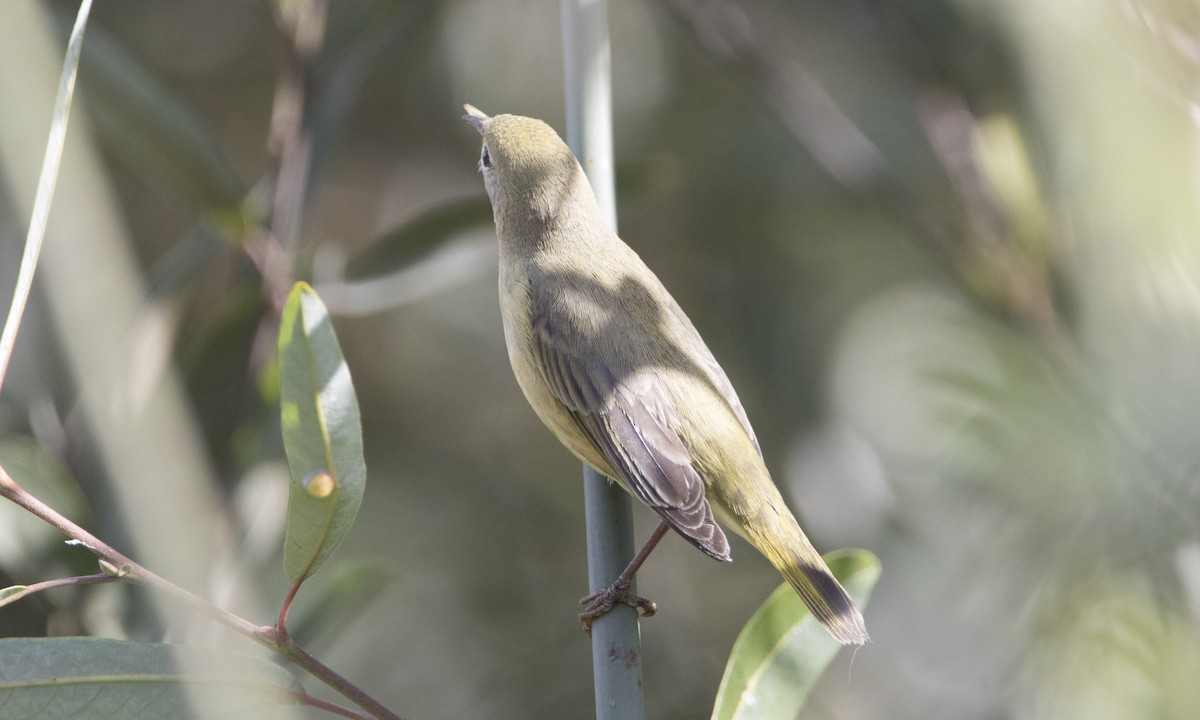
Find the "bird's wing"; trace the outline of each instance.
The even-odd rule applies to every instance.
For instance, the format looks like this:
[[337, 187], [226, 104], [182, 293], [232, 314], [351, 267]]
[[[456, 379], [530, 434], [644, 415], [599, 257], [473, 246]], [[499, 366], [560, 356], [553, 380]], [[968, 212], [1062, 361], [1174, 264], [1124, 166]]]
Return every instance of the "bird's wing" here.
[[601, 455], [633, 494], [654, 510], [678, 532], [711, 557], [729, 560], [728, 540], [715, 521], [704, 491], [704, 483], [693, 465], [689, 451], [675, 429], [678, 425], [675, 411], [650, 369], [612, 367], [599, 351], [584, 353], [576, 348], [588, 347], [597, 350], [605, 344], [588, 341], [575, 325], [543, 306], [533, 313], [532, 342], [548, 387]]
[[698, 349], [699, 359], [703, 361], [702, 370], [727, 403], [742, 426], [761, 458], [761, 448], [747, 415], [731, 383], [722, 368], [713, 356], [690, 320], [669, 294], [664, 304], [676, 320], [692, 338], [692, 347]]

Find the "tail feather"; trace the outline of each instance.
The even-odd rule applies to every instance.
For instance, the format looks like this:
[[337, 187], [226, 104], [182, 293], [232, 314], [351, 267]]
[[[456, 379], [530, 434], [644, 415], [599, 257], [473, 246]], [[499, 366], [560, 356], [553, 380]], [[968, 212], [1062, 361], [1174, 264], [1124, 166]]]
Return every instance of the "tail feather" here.
[[837, 641], [848, 645], [862, 645], [869, 641], [863, 617], [853, 600], [830, 571], [822, 558], [805, 536], [793, 518], [776, 516], [779, 520], [773, 523], [761, 522], [747, 524], [748, 538], [771, 562], [795, 590], [815, 617]]
[[813, 614], [836, 640], [846, 645], [861, 645], [869, 641], [863, 617], [851, 597], [834, 577], [822, 561], [818, 567], [800, 559], [788, 565], [776, 567], [792, 586]]

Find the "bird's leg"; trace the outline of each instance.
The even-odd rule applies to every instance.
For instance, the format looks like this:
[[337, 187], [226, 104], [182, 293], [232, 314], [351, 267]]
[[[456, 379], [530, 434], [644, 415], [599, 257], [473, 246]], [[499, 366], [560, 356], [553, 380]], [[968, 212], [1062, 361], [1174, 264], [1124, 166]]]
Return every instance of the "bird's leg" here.
[[611, 585], [584, 597], [579, 601], [583, 608], [578, 617], [585, 632], [590, 636], [593, 621], [607, 613], [618, 603], [625, 604], [638, 610], [643, 617], [653, 616], [657, 610], [656, 604], [651, 600], [637, 596], [631, 592], [631, 584], [635, 574], [659, 542], [671, 527], [664, 521], [660, 522], [646, 542], [633, 558], [628, 565]]

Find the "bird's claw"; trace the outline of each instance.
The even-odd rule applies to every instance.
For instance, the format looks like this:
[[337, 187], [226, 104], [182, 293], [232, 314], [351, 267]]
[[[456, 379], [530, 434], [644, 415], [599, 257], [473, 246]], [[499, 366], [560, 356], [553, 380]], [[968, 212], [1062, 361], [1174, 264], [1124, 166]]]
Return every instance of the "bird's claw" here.
[[639, 612], [642, 617], [649, 617], [654, 615], [657, 611], [656, 603], [648, 599], [638, 596], [631, 592], [630, 583], [618, 581], [603, 589], [580, 599], [579, 603], [583, 608], [578, 617], [583, 630], [590, 636], [594, 620], [608, 613], [618, 603], [630, 606]]

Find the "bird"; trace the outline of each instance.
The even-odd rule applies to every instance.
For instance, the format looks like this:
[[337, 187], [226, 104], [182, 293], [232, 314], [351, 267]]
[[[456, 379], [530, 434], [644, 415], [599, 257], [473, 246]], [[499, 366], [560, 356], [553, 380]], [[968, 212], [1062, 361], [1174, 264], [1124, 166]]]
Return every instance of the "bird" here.
[[479, 165], [491, 204], [498, 241], [500, 306], [507, 349], [516, 381], [538, 417], [569, 451], [654, 511], [661, 521], [647, 542], [613, 584], [581, 600], [580, 622], [590, 635], [591, 623], [620, 602], [652, 615], [657, 604], [630, 592], [633, 576], [669, 528], [716, 561], [731, 561], [729, 541], [721, 525], [746, 539], [778, 570], [832, 637], [843, 644], [860, 645], [869, 641], [862, 614], [803, 532], [770, 476], [754, 431], [729, 379], [687, 316], [654, 273], [607, 224], [585, 173], [564, 140], [543, 120], [511, 114], [488, 115], [468, 104], [463, 120], [477, 130], [483, 139]]

